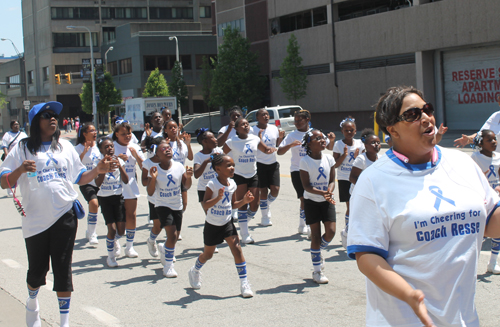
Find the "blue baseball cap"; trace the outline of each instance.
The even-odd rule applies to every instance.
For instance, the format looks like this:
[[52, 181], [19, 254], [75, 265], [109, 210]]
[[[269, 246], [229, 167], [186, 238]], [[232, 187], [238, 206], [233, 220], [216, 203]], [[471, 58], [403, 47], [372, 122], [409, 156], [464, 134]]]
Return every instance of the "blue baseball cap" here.
[[32, 121], [35, 116], [40, 113], [46, 110], [51, 110], [55, 112], [55, 113], [59, 115], [62, 110], [63, 106], [61, 103], [55, 101], [51, 101], [51, 102], [44, 103], [40, 103], [32, 107], [32, 108], [29, 112], [28, 116], [30, 125], [32, 124]]

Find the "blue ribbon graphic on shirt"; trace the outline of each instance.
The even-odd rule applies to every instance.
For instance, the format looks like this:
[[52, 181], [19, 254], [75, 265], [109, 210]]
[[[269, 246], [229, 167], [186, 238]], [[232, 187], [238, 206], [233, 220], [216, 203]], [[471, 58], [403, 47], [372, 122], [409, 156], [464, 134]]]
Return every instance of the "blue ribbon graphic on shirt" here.
[[355, 152], [350, 152], [349, 155], [350, 155], [349, 162], [351, 162], [351, 160], [355, 160], [354, 153]]
[[324, 173], [324, 169], [323, 167], [319, 167], [318, 169], [319, 175], [317, 176], [317, 180], [319, 180], [322, 175], [326, 180], [327, 176]]
[[250, 151], [252, 154], [253, 152], [251, 148], [250, 149], [250, 144], [245, 144], [245, 145], [247, 149], [246, 151], [245, 149], [245, 154], [246, 154]]
[[56, 164], [57, 166], [58, 162], [53, 156], [53, 154], [47, 153], [47, 155], [49, 158], [46, 163], [46, 167], [47, 166], [49, 165], [51, 161], [54, 162], [55, 166]]
[[167, 187], [171, 184], [169, 183], [173, 183], [174, 185], [176, 184], [174, 180], [173, 181], [173, 177], [170, 173], [169, 175], [167, 175], [168, 180]]
[[226, 200], [229, 204], [230, 201], [229, 196], [229, 192], [224, 192], [224, 197], [222, 202], [223, 204]]
[[443, 196], [443, 192], [441, 190], [438, 186], [430, 186], [429, 189], [432, 194], [436, 196], [436, 200], [434, 206], [436, 210], [440, 210], [439, 209], [441, 202], [441, 200], [443, 200], [449, 203], [454, 206], [455, 206], [455, 202], [452, 200]]
[[270, 142], [270, 139], [268, 135], [266, 133], [264, 136], [264, 142]]
[[177, 149], [174, 149], [174, 151], [173, 155], [176, 156], [180, 156], [179, 151], [178, 153]]
[[493, 173], [494, 178], [495, 176], [496, 178], [496, 172], [495, 174], [494, 166], [492, 165], [489, 166], [489, 171], [490, 171], [488, 175], [487, 176], [488, 179]]
[[109, 172], [107, 176], [107, 180], [109, 181], [111, 179], [116, 179], [116, 178], [112, 172]]

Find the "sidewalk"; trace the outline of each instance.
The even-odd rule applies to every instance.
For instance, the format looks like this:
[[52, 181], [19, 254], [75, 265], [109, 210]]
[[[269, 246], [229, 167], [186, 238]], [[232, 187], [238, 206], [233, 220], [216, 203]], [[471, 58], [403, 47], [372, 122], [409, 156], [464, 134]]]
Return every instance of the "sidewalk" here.
[[[0, 326], [26, 326], [25, 313], [25, 305], [13, 297], [8, 293], [4, 289], [0, 288], [0, 303], [3, 305], [0, 305]], [[49, 327], [49, 325], [42, 319], [41, 327]]]

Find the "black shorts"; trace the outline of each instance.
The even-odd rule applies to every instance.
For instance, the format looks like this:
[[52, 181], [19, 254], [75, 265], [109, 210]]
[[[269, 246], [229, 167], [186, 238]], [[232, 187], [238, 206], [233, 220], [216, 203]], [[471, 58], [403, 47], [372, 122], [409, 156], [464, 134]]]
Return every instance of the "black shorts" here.
[[79, 186], [81, 192], [86, 201], [89, 202], [93, 199], [97, 199], [97, 195], [99, 188], [95, 186], [93, 186], [89, 184], [87, 184]]
[[155, 209], [160, 221], [161, 227], [162, 228], [166, 226], [170, 226], [175, 225], [178, 232], [181, 230], [182, 222], [182, 218], [183, 214], [182, 210], [173, 210], [168, 207], [160, 206], [156, 206]]
[[274, 164], [269, 164], [257, 163], [257, 172], [258, 178], [259, 188], [269, 188], [271, 185], [278, 186], [280, 185], [280, 173], [279, 168], [280, 166], [278, 162], [272, 163]]
[[204, 238], [204, 244], [208, 246], [215, 246], [219, 244], [223, 243], [225, 238], [233, 236], [238, 235], [236, 228], [232, 220], [222, 226], [218, 226], [205, 222], [204, 231], [203, 230]]
[[204, 198], [206, 191], [202, 191], [198, 190], [198, 194], [199, 202], [201, 202], [205, 199]]
[[113, 195], [105, 197], [98, 196], [99, 205], [101, 208], [101, 212], [104, 218], [106, 225], [119, 222], [125, 222], [126, 220], [125, 211], [124, 200], [122, 195]]
[[49, 261], [52, 265], [52, 271], [54, 276], [53, 291], [60, 292], [72, 292], [73, 290], [71, 265], [72, 261], [72, 255], [75, 241], [78, 222], [73, 210], [72, 208], [62, 216], [51, 226], [46, 230], [38, 234], [25, 239], [28, 261], [27, 283], [34, 289], [46, 284], [46, 275], [49, 269]]
[[304, 190], [300, 177], [300, 171], [292, 171], [291, 174], [292, 183], [296, 191], [297, 197], [298, 198], [299, 198], [303, 197], [304, 191]]
[[320, 222], [336, 222], [336, 214], [335, 205], [334, 205], [327, 201], [320, 202], [316, 202], [308, 199], [304, 199], [304, 208], [306, 219], [306, 224], [309, 225]]
[[351, 186], [351, 182], [344, 180], [338, 180], [339, 190], [339, 198], [340, 202], [347, 202], [350, 200], [350, 196], [351, 196], [349, 192]]
[[258, 176], [256, 173], [253, 177], [247, 178], [237, 174], [234, 174], [233, 180], [235, 181], [236, 185], [241, 185], [246, 184], [248, 188], [259, 187]]
[[155, 206], [154, 204], [148, 201], [149, 210], [149, 214], [150, 220], [155, 220], [159, 219], [159, 218], [156, 211]]

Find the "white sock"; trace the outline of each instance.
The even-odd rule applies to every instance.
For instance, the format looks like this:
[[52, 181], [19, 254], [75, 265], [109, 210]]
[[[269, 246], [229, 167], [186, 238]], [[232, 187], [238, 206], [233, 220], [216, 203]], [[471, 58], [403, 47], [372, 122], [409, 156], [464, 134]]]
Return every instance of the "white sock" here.
[[126, 232], [126, 239], [127, 237], [126, 244], [126, 248], [129, 249], [133, 247], [133, 243], [135, 235], [136, 229], [127, 229]]
[[69, 313], [70, 303], [71, 297], [58, 297], [59, 304], [60, 310], [60, 326], [63, 327], [69, 327]]
[[96, 213], [91, 213], [89, 212], [87, 217], [88, 225], [87, 230], [89, 231], [89, 235], [92, 235], [96, 233], [97, 222], [97, 218], [98, 214]]
[[491, 253], [489, 265], [495, 266], [494, 265], [496, 264], [498, 256], [498, 252], [497, 254]]
[[249, 235], [248, 224], [247, 211], [245, 210], [239, 210], [238, 215], [238, 222], [240, 229], [241, 236], [242, 235]]

